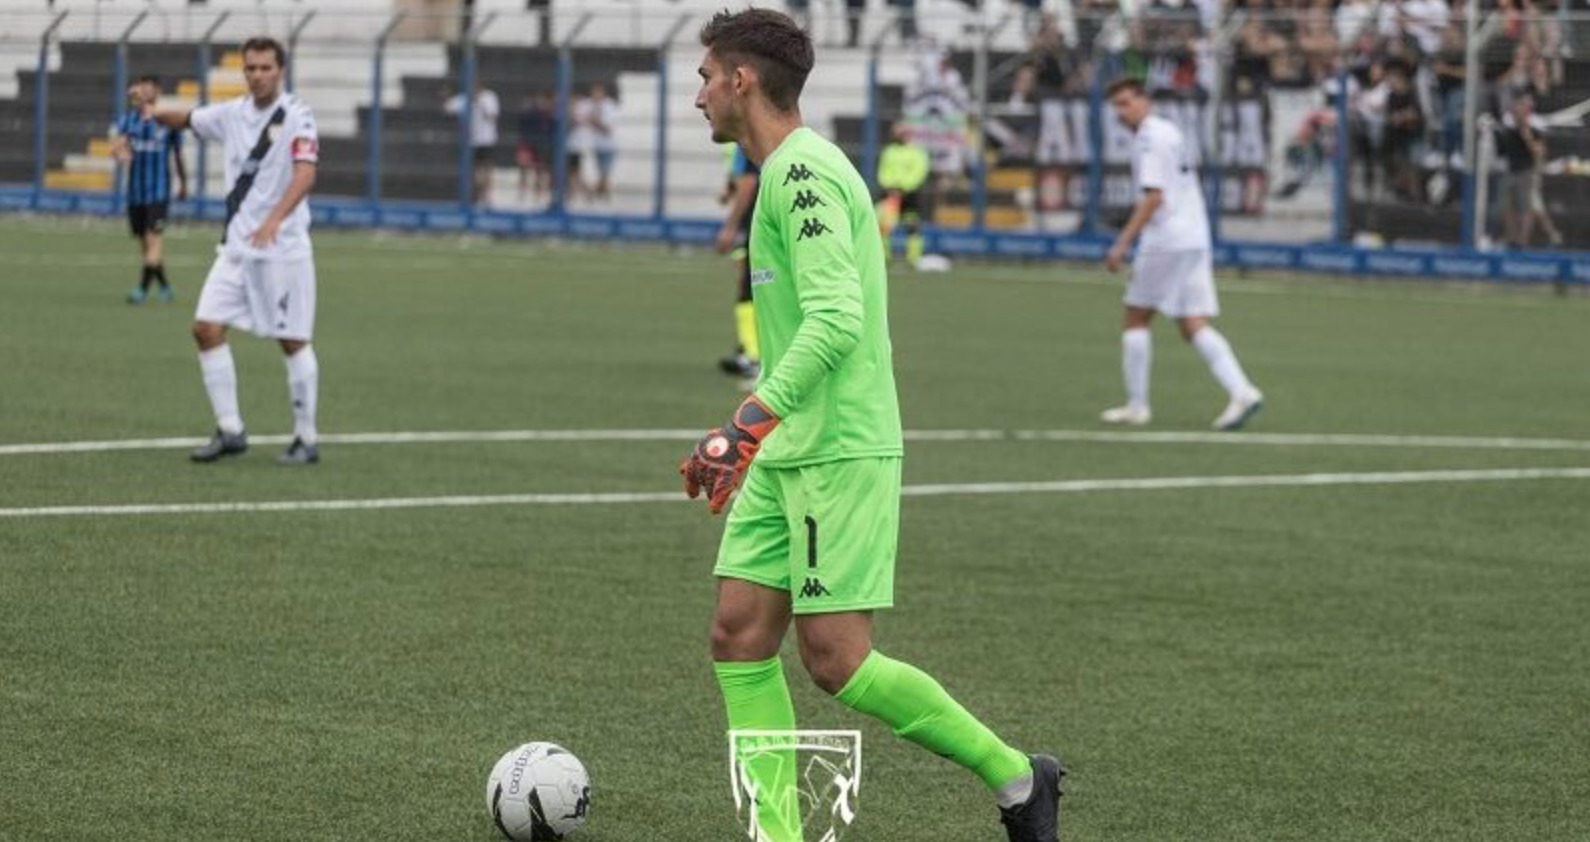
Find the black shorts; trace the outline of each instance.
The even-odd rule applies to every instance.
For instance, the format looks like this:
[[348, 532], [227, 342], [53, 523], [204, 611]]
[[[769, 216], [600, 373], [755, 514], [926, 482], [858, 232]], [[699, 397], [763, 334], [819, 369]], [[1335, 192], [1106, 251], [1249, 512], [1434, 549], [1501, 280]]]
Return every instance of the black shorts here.
[[907, 214], [915, 214], [920, 220], [925, 216], [926, 204], [923, 190], [919, 189], [911, 192], [901, 192], [900, 213], [902, 217]]
[[748, 302], [753, 300], [751, 277], [751, 271], [748, 258], [739, 261], [741, 271], [737, 288], [737, 302]]
[[475, 167], [493, 166], [495, 161], [495, 146], [472, 146], [473, 154], [473, 163]]
[[168, 207], [166, 202], [146, 204], [130, 204], [127, 209], [130, 228], [133, 237], [141, 237], [148, 233], [160, 234], [164, 230]]

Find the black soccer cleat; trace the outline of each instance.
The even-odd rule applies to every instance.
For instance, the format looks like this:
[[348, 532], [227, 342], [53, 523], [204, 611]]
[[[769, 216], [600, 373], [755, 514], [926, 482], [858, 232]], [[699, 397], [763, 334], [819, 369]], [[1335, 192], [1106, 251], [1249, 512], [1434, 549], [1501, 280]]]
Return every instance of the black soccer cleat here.
[[1065, 772], [1057, 758], [1046, 755], [1032, 755], [1033, 789], [1026, 802], [1011, 808], [1001, 808], [1001, 822], [1006, 828], [1009, 842], [1058, 842], [1059, 800], [1062, 794], [1060, 783]]
[[758, 373], [760, 366], [743, 353], [739, 352], [722, 358], [718, 362], [720, 370], [725, 374], [744, 378], [754, 376]]
[[316, 445], [304, 443], [302, 439], [295, 437], [289, 446], [277, 459], [278, 464], [291, 466], [315, 464], [319, 462], [318, 449]]
[[247, 433], [242, 431], [234, 434], [229, 434], [217, 429], [209, 442], [190, 453], [190, 460], [199, 463], [210, 463], [227, 456], [239, 455], [248, 451]]

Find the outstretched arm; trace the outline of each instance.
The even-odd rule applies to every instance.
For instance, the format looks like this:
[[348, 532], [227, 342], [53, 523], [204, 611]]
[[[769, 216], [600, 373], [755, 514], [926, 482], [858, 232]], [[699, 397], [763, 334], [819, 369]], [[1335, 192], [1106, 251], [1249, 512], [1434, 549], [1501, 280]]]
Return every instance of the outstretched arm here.
[[189, 127], [192, 109], [182, 108], [175, 109], [164, 109], [156, 110], [153, 114], [153, 119], [171, 128], [184, 129]]

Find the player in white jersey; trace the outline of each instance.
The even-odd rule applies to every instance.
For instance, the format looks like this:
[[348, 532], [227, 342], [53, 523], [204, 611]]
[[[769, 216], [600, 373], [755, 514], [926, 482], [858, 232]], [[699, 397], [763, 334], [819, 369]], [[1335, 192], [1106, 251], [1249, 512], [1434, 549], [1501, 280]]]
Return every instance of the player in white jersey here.
[[1106, 90], [1120, 122], [1133, 132], [1132, 173], [1137, 202], [1104, 262], [1112, 273], [1121, 267], [1135, 239], [1138, 247], [1124, 299], [1125, 309], [1122, 344], [1127, 404], [1104, 411], [1101, 417], [1106, 423], [1144, 425], [1152, 418], [1148, 399], [1151, 356], [1150, 322], [1156, 312], [1176, 319], [1183, 338], [1195, 347], [1230, 397], [1227, 405], [1211, 425], [1218, 430], [1237, 430], [1263, 406], [1263, 396], [1247, 377], [1228, 342], [1209, 322], [1220, 311], [1213, 281], [1210, 230], [1196, 163], [1179, 130], [1172, 122], [1151, 113], [1151, 102], [1141, 81], [1121, 78]]
[[310, 107], [281, 89], [286, 53], [276, 40], [256, 37], [243, 44], [244, 75], [250, 93], [236, 99], [195, 109], [158, 112], [157, 119], [174, 126], [190, 128], [203, 139], [222, 144], [228, 189], [227, 216], [221, 244], [200, 295], [192, 330], [198, 345], [202, 377], [215, 414], [217, 430], [209, 443], [190, 454], [195, 462], [210, 462], [247, 451], [247, 440], [238, 405], [235, 367], [225, 334], [229, 326], [278, 341], [285, 355], [295, 439], [277, 461], [293, 466], [319, 462], [315, 418], [319, 367], [311, 342], [315, 312], [316, 279], [309, 233], [310, 215], [307, 197], [315, 181], [319, 139]]

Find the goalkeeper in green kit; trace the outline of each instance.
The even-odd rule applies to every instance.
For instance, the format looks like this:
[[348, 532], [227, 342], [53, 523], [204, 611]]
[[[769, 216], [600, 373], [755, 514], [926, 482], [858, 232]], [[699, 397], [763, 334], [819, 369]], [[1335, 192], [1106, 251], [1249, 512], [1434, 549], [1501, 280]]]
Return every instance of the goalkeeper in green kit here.
[[[844, 705], [884, 721], [896, 734], [971, 771], [993, 792], [1011, 842], [1053, 842], [1057, 837], [1060, 764], [1052, 757], [1014, 750], [952, 698], [932, 676], [872, 649], [872, 611], [892, 606], [901, 483], [902, 437], [887, 328], [885, 254], [867, 186], [841, 150], [803, 125], [797, 100], [814, 61], [811, 39], [782, 13], [755, 8], [716, 15], [700, 33], [705, 52], [696, 104], [710, 123], [714, 142], [737, 142], [762, 174], [750, 238], [750, 266], [763, 365], [761, 382], [723, 427], [708, 432], [680, 467], [689, 497], [705, 496], [713, 514], [730, 507], [715, 569], [719, 588], [710, 644], [731, 730], [789, 731], [797, 725], [778, 653], [793, 620], [803, 664], [815, 683]], [[800, 822], [794, 799], [774, 797], [756, 807], [761, 838], [774, 842], [800, 842]], [[763, 784], [775, 791], [794, 785], [790, 774], [769, 770]]]

